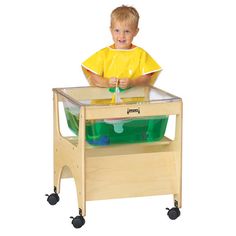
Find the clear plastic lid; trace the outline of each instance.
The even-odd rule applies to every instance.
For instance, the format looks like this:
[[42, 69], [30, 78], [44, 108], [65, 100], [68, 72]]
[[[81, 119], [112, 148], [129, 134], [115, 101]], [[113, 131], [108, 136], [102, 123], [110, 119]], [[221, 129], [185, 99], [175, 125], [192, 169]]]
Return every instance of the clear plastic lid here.
[[[142, 87], [135, 87], [124, 90], [119, 91], [116, 95], [113, 89], [113, 92], [107, 88], [102, 88], [89, 86], [87, 87], [79, 87], [57, 88], [52, 89], [60, 94], [66, 100], [68, 100], [73, 103], [79, 105], [83, 105], [87, 106], [91, 105], [96, 106], [106, 105], [129, 104], [155, 103], [166, 102], [171, 102], [181, 100], [181, 98], [155, 87], [150, 86]], [[120, 101], [114, 104], [114, 96], [119, 96], [119, 99], [116, 98], [115, 101]]]

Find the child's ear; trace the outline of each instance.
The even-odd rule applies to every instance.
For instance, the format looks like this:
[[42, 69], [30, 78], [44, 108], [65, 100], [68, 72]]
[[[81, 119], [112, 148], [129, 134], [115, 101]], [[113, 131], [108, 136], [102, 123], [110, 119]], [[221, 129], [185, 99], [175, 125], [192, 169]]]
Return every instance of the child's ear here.
[[139, 31], [139, 28], [137, 28], [135, 33], [135, 37], [138, 33]]

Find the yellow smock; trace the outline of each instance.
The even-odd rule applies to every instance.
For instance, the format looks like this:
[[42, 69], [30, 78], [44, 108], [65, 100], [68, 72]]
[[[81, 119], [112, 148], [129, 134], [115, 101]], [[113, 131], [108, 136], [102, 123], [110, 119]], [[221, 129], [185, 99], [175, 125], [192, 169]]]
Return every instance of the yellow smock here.
[[150, 84], [153, 85], [155, 82], [161, 70], [161, 68], [155, 60], [143, 49], [139, 47], [135, 47], [130, 49], [115, 49], [111, 47], [105, 47], [94, 54], [82, 63], [82, 68], [85, 75], [89, 83], [91, 84], [89, 80], [89, 71], [93, 72], [93, 73], [103, 77], [109, 79], [113, 77], [118, 78], [125, 78], [134, 79], [139, 77], [143, 75], [152, 73]]

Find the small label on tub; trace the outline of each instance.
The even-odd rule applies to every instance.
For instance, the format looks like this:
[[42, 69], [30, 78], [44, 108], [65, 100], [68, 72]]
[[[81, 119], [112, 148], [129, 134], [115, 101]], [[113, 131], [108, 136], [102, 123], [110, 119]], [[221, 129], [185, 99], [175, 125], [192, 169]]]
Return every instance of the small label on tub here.
[[127, 108], [127, 114], [132, 113], [136, 113], [140, 114], [140, 108]]

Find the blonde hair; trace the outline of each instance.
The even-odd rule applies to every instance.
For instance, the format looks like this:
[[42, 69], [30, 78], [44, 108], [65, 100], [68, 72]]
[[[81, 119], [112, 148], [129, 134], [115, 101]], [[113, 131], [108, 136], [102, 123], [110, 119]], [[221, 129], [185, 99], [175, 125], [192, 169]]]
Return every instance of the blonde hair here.
[[135, 28], [138, 28], [139, 16], [139, 15], [137, 11], [134, 7], [122, 5], [123, 6], [118, 7], [112, 11], [111, 16], [111, 28], [114, 21], [118, 21], [122, 22], [127, 21], [133, 25], [134, 25]]

